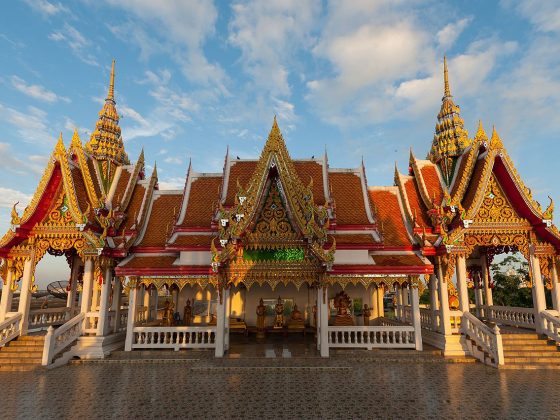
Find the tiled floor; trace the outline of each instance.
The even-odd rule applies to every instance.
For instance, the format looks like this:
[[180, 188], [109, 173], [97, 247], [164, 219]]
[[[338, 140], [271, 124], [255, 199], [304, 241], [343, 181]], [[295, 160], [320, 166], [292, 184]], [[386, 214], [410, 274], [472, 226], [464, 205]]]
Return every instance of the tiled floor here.
[[[298, 348], [273, 341], [252, 348], [255, 358], [240, 342], [232, 343], [231, 357], [219, 360], [212, 358], [210, 352], [133, 352], [138, 358], [121, 360], [118, 354], [107, 361], [75, 364], [53, 370], [18, 373], [0, 373], [0, 418], [47, 419], [164, 418], [288, 418], [447, 418], [557, 418], [560, 407], [560, 375], [553, 371], [501, 371], [478, 364], [449, 364], [425, 351], [415, 359], [396, 351], [396, 358], [369, 351], [367, 358], [353, 351], [324, 360], [312, 353], [312, 346], [305, 344]], [[268, 348], [273, 350], [274, 358], [262, 357]], [[288, 349], [292, 357], [283, 357], [284, 348]]]

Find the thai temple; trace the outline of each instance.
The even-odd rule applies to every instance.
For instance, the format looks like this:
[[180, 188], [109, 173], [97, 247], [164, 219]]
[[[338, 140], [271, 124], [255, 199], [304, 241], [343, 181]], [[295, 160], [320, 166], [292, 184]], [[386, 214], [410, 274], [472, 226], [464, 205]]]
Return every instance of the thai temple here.
[[[73, 358], [104, 358], [116, 350], [130, 351], [163, 349], [181, 351], [205, 349], [217, 357], [227, 356], [231, 340], [240, 333], [250, 344], [276, 334], [310, 340], [318, 356], [327, 357], [332, 349], [408, 348], [422, 351], [424, 345], [440, 349], [442, 356], [469, 356], [495, 368], [540, 362], [541, 354], [516, 347], [515, 332], [535, 342], [531, 348], [545, 348], [548, 363], [560, 364], [560, 354], [550, 342], [560, 343], [560, 288], [558, 277], [560, 233], [553, 223], [553, 203], [543, 209], [519, 176], [496, 129], [488, 136], [481, 122], [471, 138], [450, 89], [447, 65], [444, 59], [444, 92], [432, 142], [427, 141], [422, 160], [410, 151], [409, 166], [402, 171], [395, 167], [393, 186], [368, 186], [363, 162], [354, 168], [332, 168], [326, 152], [321, 158], [301, 159], [291, 157], [276, 117], [257, 159], [238, 159], [226, 152], [221, 173], [197, 172], [190, 163], [182, 190], [160, 190], [157, 169], [147, 173], [144, 152], [137, 157], [128, 156], [124, 146], [114, 92], [115, 62], [112, 67], [107, 96], [89, 140], [83, 142], [76, 130], [69, 144], [60, 136], [29, 205], [23, 210], [13, 207], [10, 228], [0, 240], [2, 291], [0, 306], [0, 357], [16, 345], [33, 347], [36, 358], [12, 366], [58, 366]], [[533, 308], [504, 307], [493, 305], [494, 282], [489, 268], [497, 254], [520, 252], [528, 262]], [[30, 306], [35, 286], [35, 267], [47, 253], [67, 259], [69, 271], [66, 307], [34, 309]], [[427, 291], [430, 303], [420, 305], [418, 296]], [[547, 307], [545, 289], [552, 293], [552, 306]], [[525, 360], [515, 357], [524, 350]]]

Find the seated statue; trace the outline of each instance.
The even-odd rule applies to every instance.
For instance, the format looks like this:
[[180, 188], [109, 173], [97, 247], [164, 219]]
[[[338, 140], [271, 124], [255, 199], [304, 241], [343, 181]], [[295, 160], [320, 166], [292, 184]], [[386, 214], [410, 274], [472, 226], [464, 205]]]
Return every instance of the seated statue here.
[[305, 326], [304, 320], [302, 314], [298, 309], [297, 304], [294, 304], [294, 306], [293, 310], [291, 314], [291, 318], [288, 324], [288, 329], [295, 329], [302, 330], [306, 327]]
[[162, 318], [162, 322], [164, 326], [171, 326], [173, 325], [174, 317], [173, 319], [174, 311], [174, 304], [170, 300], [166, 300], [164, 306], [163, 314]]
[[342, 291], [335, 295], [334, 302], [335, 307], [337, 310], [337, 315], [335, 316], [334, 325], [337, 326], [353, 326], [354, 322], [352, 316], [349, 314], [348, 309], [351, 303], [349, 296], [343, 291]]
[[265, 336], [265, 324], [266, 308], [264, 305], [262, 297], [259, 302], [259, 304], [256, 309], [257, 319], [257, 338], [264, 338]]
[[190, 326], [192, 323], [192, 307], [190, 299], [187, 299], [186, 306], [185, 304], [184, 310], [184, 314], [183, 321], [185, 326]]
[[369, 322], [371, 315], [371, 309], [366, 303], [365, 305], [364, 303], [362, 312], [363, 318], [363, 325], [365, 326], [369, 326]]
[[278, 297], [277, 303], [275, 306], [275, 320], [273, 328], [278, 329], [280, 329], [284, 327], [284, 305], [282, 301], [281, 297]]

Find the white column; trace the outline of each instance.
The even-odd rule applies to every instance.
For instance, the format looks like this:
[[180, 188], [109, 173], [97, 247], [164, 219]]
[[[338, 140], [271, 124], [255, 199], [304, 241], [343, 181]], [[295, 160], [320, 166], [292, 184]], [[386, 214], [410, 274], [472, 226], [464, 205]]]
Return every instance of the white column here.
[[419, 295], [417, 286], [410, 286], [411, 303], [412, 311], [412, 325], [414, 326], [415, 334], [415, 349], [421, 351], [423, 348], [422, 344], [421, 325], [420, 313], [419, 302]]
[[321, 357], [329, 357], [328, 329], [328, 322], [329, 318], [328, 307], [328, 286], [318, 287], [318, 300], [319, 306], [318, 310], [320, 313], [320, 317], [319, 330], [318, 334], [320, 338], [320, 353]]
[[112, 302], [111, 310], [114, 314], [114, 321], [112, 327], [114, 333], [117, 333], [120, 327], [120, 320], [122, 287], [121, 282], [118, 278], [115, 277], [114, 280]]
[[469, 301], [467, 284], [466, 275], [466, 259], [464, 255], [458, 255], [456, 265], [456, 273], [457, 283], [459, 294], [460, 310], [464, 312], [469, 312]]
[[225, 352], [225, 333], [226, 303], [226, 290], [224, 287], [219, 293], [218, 301], [216, 307], [216, 321], [215, 352], [215, 356], [220, 358], [224, 356]]
[[560, 285], [558, 277], [556, 258], [554, 257], [552, 260], [551, 274], [552, 290], [551, 292], [553, 305], [553, 309], [560, 312]]
[[403, 319], [403, 285], [399, 284], [396, 289], [396, 307], [397, 305], [396, 317], [399, 321]]
[[6, 319], [6, 314], [11, 311], [12, 300], [13, 294], [12, 289], [12, 285], [15, 280], [14, 277], [14, 273], [13, 269], [9, 263], [6, 277], [7, 275], [6, 281], [2, 288], [2, 294], [0, 302], [0, 323]]
[[384, 300], [383, 300], [385, 292], [385, 289], [383, 285], [379, 285], [378, 292], [378, 307], [379, 315], [380, 317], [384, 317]]
[[76, 304], [76, 296], [78, 276], [80, 267], [80, 259], [76, 254], [72, 259], [72, 267], [70, 279], [70, 289], [67, 296], [67, 307], [70, 308], [70, 317], [74, 316], [74, 312]]
[[229, 351], [230, 335], [230, 325], [231, 305], [231, 301], [230, 290], [228, 287], [225, 291], [225, 304], [224, 331], [224, 347], [225, 351]]
[[97, 336], [104, 336], [108, 335], [109, 327], [109, 321], [108, 317], [109, 307], [109, 298], [111, 290], [112, 274], [112, 267], [108, 265], [105, 269], [102, 286], [101, 287], [100, 302], [99, 315], [99, 319], [97, 327]]
[[536, 314], [536, 332], [541, 333], [544, 329], [543, 322], [540, 315], [541, 312], [546, 309], [546, 302], [545, 298], [544, 287], [542, 279], [540, 267], [540, 261], [538, 256], [534, 255], [534, 249], [531, 245], [530, 250], [530, 257], [532, 264], [533, 290], [534, 307]]
[[135, 318], [137, 311], [136, 311], [138, 292], [139, 292], [138, 287], [134, 281], [130, 288], [129, 295], [128, 314], [126, 334], [125, 343], [125, 351], [131, 351], [134, 337], [134, 332]]
[[487, 255], [483, 255], [481, 258], [482, 275], [483, 279], [484, 294], [485, 306], [493, 306], [493, 302], [492, 289], [490, 288], [490, 284], [489, 271]]
[[430, 303], [430, 308], [432, 316], [433, 324], [432, 329], [437, 332], [439, 326], [438, 321], [439, 304], [438, 299], [437, 282], [437, 278], [434, 273], [432, 274], [429, 281]]
[[20, 335], [26, 335], [28, 330], [29, 314], [31, 299], [31, 293], [30, 289], [32, 281], [34, 268], [34, 252], [31, 257], [25, 260], [20, 294], [19, 299], [19, 303], [18, 312], [22, 314], [22, 318], [20, 324]]
[[448, 289], [447, 284], [444, 280], [443, 271], [440, 263], [438, 261], [437, 268], [438, 290], [439, 294], [440, 314], [440, 332], [444, 335], [452, 335], [451, 329], [449, 304]]
[[319, 352], [321, 349], [321, 338], [320, 334], [321, 316], [321, 312], [320, 308], [322, 297], [322, 293], [320, 288], [316, 288], [316, 324], [315, 326], [316, 332], [315, 336], [316, 340], [316, 347]]
[[379, 317], [378, 304], [378, 300], [377, 296], [378, 292], [376, 286], [372, 286], [371, 297], [371, 301], [372, 315], [373, 319]]
[[[93, 281], [94, 269], [93, 258], [86, 258], [84, 266], [84, 271], [82, 288], [81, 309], [81, 313], [87, 314], [90, 310], [91, 306], [92, 296]], [[89, 321], [87, 317], [84, 320], [83, 329], [87, 328]]]
[[475, 281], [475, 284], [474, 294], [476, 310], [475, 312], [477, 317], [482, 317], [482, 309], [480, 308], [483, 304], [482, 292], [482, 288], [477, 285]]

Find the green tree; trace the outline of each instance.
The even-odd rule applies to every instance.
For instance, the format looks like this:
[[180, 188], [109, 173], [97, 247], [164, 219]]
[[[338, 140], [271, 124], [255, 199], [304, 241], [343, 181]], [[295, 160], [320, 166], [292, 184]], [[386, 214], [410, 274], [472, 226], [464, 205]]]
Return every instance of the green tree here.
[[493, 296], [494, 305], [501, 306], [528, 307], [533, 307], [532, 289], [526, 286], [528, 279], [528, 263], [520, 258], [518, 255], [509, 255], [500, 262], [492, 264], [491, 268], [494, 285]]

